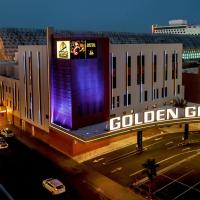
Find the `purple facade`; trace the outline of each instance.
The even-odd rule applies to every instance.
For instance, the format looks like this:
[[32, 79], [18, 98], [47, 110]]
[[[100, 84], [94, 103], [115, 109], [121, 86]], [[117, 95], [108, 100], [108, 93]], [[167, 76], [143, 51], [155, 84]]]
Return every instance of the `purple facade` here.
[[[88, 40], [89, 42], [85, 40], [89, 47], [86, 56], [82, 56], [81, 58], [59, 59], [56, 56], [56, 42], [58, 39], [53, 39], [52, 58], [52, 62], [50, 72], [51, 81], [50, 82], [50, 101], [51, 119], [51, 123], [63, 127], [61, 128], [74, 129], [79, 128], [87, 125], [99, 122], [104, 121], [108, 118], [109, 112], [109, 85], [108, 76], [109, 72], [108, 49], [109, 44], [107, 39], [95, 39], [91, 38], [94, 40]], [[93, 52], [96, 54], [92, 54], [90, 58], [89, 52], [94, 49], [90, 41], [96, 41], [97, 48]], [[68, 41], [72, 41], [75, 39], [63, 38]], [[93, 58], [92, 55], [96, 55]]]

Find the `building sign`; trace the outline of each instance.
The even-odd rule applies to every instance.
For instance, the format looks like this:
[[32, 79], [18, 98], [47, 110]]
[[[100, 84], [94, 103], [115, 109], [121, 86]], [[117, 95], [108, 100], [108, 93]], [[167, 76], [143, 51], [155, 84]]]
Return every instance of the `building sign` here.
[[97, 56], [97, 45], [96, 41], [92, 40], [87, 40], [86, 43], [86, 58], [96, 58]]
[[57, 41], [57, 58], [64, 59], [70, 59], [70, 41]]
[[86, 58], [85, 54], [86, 44], [85, 46], [86, 41], [84, 40], [78, 40], [74, 41], [71, 41], [70, 44], [70, 48], [71, 58], [73, 59], [75, 58], [84, 59]]
[[96, 58], [97, 56], [97, 41], [95, 40], [72, 40], [70, 41], [57, 41], [57, 58], [62, 59], [85, 59]]
[[187, 118], [200, 117], [200, 106], [190, 106], [192, 107], [178, 108], [164, 109], [152, 111], [146, 111], [142, 113], [138, 113], [127, 115], [125, 115], [121, 117], [117, 117], [110, 119], [110, 130], [116, 130], [122, 128], [130, 127], [136, 125], [141, 125], [149, 123], [157, 122], [167, 120], [171, 120], [181, 118]]

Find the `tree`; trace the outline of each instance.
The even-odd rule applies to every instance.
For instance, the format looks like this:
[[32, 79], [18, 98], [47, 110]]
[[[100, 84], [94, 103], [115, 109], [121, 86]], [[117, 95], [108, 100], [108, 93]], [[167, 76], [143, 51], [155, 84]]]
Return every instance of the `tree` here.
[[185, 108], [187, 105], [187, 101], [185, 99], [181, 98], [181, 100], [178, 96], [177, 98], [173, 100], [173, 105], [174, 107]]
[[151, 199], [152, 196], [152, 186], [154, 178], [157, 176], [157, 169], [159, 166], [160, 165], [155, 162], [155, 159], [149, 159], [143, 164], [141, 165], [145, 168], [143, 172], [144, 173], [145, 173], [149, 179], [150, 182], [149, 187], [149, 193]]

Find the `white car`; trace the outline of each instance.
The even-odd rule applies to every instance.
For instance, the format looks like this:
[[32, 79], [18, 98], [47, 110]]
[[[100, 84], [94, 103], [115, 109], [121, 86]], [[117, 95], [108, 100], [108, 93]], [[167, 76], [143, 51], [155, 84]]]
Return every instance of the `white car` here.
[[8, 148], [8, 145], [4, 138], [0, 137], [0, 149], [3, 149]]
[[11, 129], [5, 128], [1, 130], [1, 134], [5, 137], [13, 137], [14, 135], [13, 131]]
[[49, 178], [42, 181], [43, 188], [44, 187], [54, 195], [60, 194], [65, 192], [66, 190], [64, 185], [60, 180], [52, 178]]

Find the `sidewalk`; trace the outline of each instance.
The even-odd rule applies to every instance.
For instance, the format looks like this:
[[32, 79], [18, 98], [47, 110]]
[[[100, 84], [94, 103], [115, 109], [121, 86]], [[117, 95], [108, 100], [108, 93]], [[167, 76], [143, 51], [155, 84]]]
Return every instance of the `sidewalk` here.
[[[48, 158], [57, 165], [68, 174], [72, 178], [70, 178], [78, 193], [84, 198], [85, 191], [88, 191], [88, 187], [93, 193], [98, 194], [98, 199], [111, 200], [140, 200], [144, 199], [144, 198], [135, 193], [131, 190], [122, 186], [101, 174], [90, 168], [82, 164], [78, 163], [69, 157], [59, 152], [48, 145], [37, 139], [23, 132], [18, 130], [19, 131], [16, 135], [17, 139], [19, 140], [30, 148], [38, 152], [44, 156], [44, 157]], [[89, 199], [92, 200], [94, 199]]]

